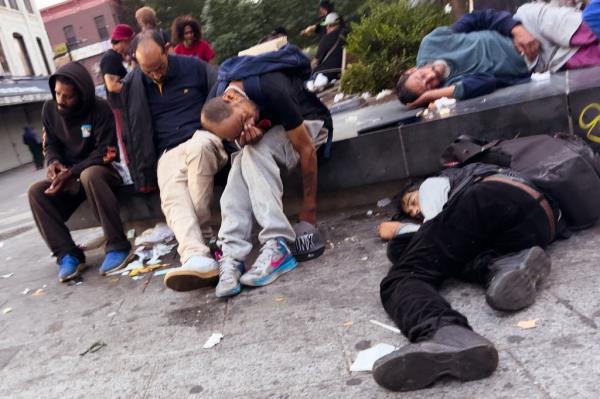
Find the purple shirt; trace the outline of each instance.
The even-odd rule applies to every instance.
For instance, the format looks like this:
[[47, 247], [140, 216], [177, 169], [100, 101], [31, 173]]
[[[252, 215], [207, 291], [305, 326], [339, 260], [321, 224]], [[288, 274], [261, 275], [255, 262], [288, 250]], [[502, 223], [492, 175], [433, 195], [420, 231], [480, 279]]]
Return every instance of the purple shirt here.
[[594, 34], [586, 23], [584, 21], [572, 37], [570, 41], [570, 46], [580, 46], [580, 48], [568, 61], [563, 68], [564, 70], [575, 69], [593, 66], [600, 66], [600, 41]]

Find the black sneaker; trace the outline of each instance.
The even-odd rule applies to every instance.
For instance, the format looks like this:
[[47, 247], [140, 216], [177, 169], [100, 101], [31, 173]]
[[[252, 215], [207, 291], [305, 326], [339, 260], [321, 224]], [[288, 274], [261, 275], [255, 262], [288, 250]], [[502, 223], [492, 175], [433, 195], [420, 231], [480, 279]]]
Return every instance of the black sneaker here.
[[430, 340], [409, 344], [381, 358], [375, 362], [373, 369], [373, 375], [376, 382], [384, 388], [394, 391], [411, 391], [426, 388], [442, 377], [449, 376], [464, 381], [475, 380], [485, 378], [491, 375], [497, 367], [498, 361], [498, 354], [494, 346], [491, 342], [467, 328], [457, 325], [448, 325], [439, 329]]
[[549, 275], [551, 267], [551, 260], [542, 248], [536, 246], [516, 253], [496, 259], [489, 266], [491, 276], [486, 295], [486, 301], [493, 309], [504, 311], [516, 311], [532, 305], [535, 301], [538, 284]]
[[293, 227], [296, 234], [296, 239], [290, 247], [292, 255], [300, 262], [301, 262], [317, 258], [324, 253], [325, 248], [325, 244], [317, 227], [307, 222], [302, 221], [295, 224]]

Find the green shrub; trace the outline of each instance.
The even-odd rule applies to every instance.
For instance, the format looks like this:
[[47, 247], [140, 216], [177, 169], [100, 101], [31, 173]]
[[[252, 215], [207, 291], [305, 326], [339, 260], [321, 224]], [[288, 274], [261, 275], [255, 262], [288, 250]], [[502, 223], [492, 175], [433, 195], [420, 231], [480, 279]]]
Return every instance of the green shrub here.
[[419, 45], [423, 37], [437, 27], [450, 24], [450, 17], [444, 14], [440, 6], [424, 3], [411, 7], [408, 0], [400, 0], [379, 4], [371, 2], [368, 8], [368, 15], [364, 16], [360, 24], [353, 24], [351, 33], [348, 38], [347, 50], [350, 55], [358, 60], [347, 69], [342, 78], [342, 88], [345, 93], [356, 93], [366, 91], [374, 93], [386, 88], [393, 88], [399, 72], [408, 68], [414, 66]]

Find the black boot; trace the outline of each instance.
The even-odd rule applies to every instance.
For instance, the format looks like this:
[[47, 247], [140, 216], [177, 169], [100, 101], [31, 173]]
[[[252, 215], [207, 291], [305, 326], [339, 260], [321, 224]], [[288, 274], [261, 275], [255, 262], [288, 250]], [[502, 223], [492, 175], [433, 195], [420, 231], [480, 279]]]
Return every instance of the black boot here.
[[516, 311], [529, 306], [535, 302], [537, 287], [541, 281], [549, 275], [551, 267], [551, 260], [542, 248], [536, 246], [517, 253], [496, 259], [489, 265], [490, 275], [490, 280], [486, 294], [486, 301], [493, 309], [505, 311]]
[[377, 383], [385, 388], [395, 391], [410, 391], [424, 388], [432, 384], [441, 377], [450, 376], [465, 381], [480, 379], [490, 376], [496, 368], [498, 363], [498, 354], [494, 346], [491, 342], [467, 328], [459, 325], [447, 325], [440, 328], [430, 340], [409, 344], [381, 358], [375, 362], [373, 369], [374, 378]]

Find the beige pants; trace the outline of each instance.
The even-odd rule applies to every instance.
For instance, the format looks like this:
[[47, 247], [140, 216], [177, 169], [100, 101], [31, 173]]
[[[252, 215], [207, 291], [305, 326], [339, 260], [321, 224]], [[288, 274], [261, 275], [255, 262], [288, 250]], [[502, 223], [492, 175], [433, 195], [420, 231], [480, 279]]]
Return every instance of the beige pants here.
[[168, 225], [172, 229], [179, 244], [178, 249], [182, 264], [194, 255], [210, 256], [210, 250], [205, 244], [205, 238], [210, 236], [212, 232], [209, 224], [210, 218], [210, 208], [213, 196], [213, 185], [214, 175], [227, 163], [228, 157], [221, 140], [216, 136], [204, 130], [198, 130], [189, 140], [166, 152], [159, 159], [157, 171], [161, 200], [161, 205]]

